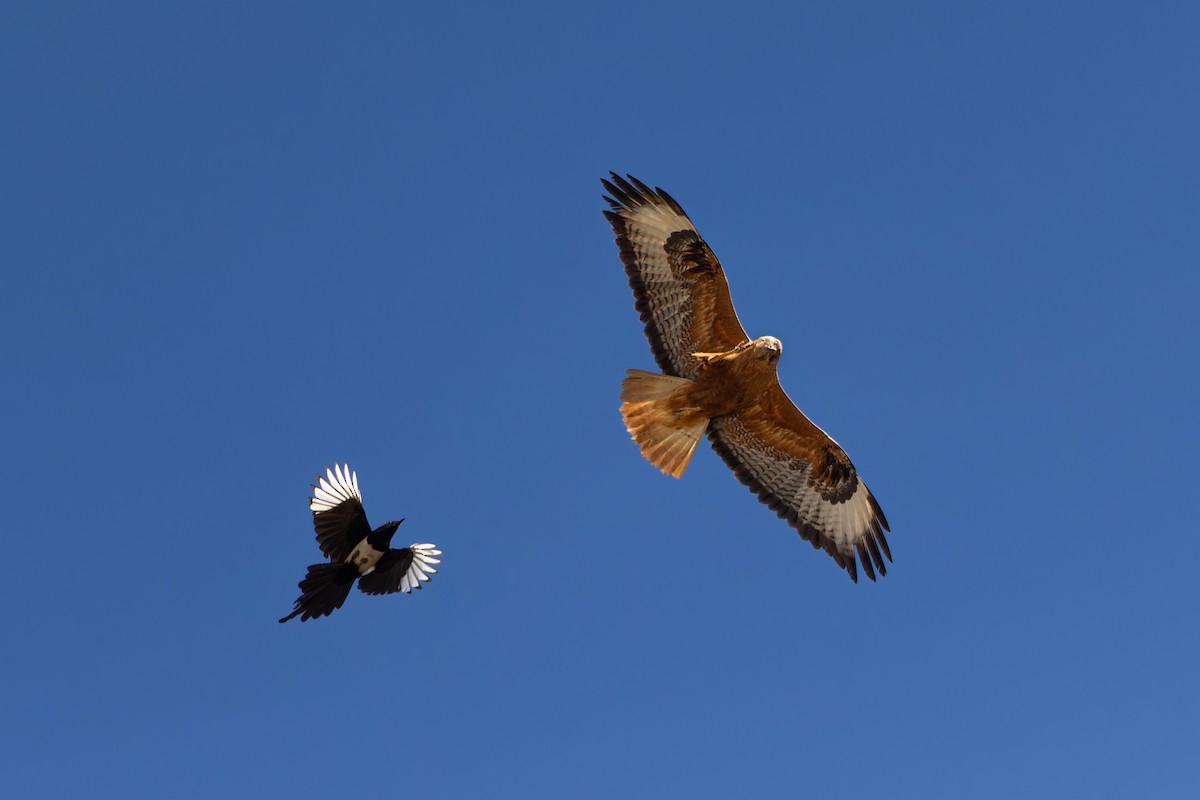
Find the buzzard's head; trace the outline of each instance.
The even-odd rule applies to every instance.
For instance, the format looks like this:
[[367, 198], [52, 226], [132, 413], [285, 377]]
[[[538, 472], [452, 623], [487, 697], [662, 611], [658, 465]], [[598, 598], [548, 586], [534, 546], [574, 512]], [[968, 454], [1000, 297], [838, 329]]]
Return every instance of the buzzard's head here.
[[780, 341], [774, 337], [768, 336], [764, 336], [754, 341], [752, 346], [755, 355], [771, 363], [777, 362], [782, 353], [782, 345]]

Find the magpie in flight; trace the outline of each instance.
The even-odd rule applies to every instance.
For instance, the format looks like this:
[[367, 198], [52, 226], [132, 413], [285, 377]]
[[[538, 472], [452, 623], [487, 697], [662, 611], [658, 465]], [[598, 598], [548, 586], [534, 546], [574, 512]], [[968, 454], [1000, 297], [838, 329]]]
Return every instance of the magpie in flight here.
[[431, 581], [430, 575], [437, 572], [433, 565], [442, 563], [435, 544], [417, 543], [401, 549], [390, 548], [392, 537], [403, 520], [390, 521], [372, 531], [363, 507], [356, 474], [346, 464], [326, 469], [326, 477], [317, 476], [319, 485], [313, 485], [310, 502], [318, 544], [330, 561], [309, 566], [305, 577], [298, 585], [302, 593], [292, 613], [280, 619], [280, 624], [300, 614], [301, 621], [328, 615], [343, 605], [355, 581], [359, 580], [359, 588], [366, 594], [388, 594], [422, 588], [421, 581]]

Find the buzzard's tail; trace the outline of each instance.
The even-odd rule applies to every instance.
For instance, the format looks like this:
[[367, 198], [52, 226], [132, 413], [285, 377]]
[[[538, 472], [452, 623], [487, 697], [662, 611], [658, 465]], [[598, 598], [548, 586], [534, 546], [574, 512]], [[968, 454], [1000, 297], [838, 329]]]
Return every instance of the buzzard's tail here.
[[278, 621], [283, 623], [300, 614], [302, 621], [327, 615], [342, 606], [359, 574], [357, 569], [352, 563], [318, 563], [309, 567], [306, 577], [298, 584], [302, 594], [295, 602], [295, 610]]
[[621, 412], [625, 425], [646, 458], [663, 472], [677, 478], [682, 476], [707, 428], [709, 420], [696, 406], [689, 406], [685, 391], [693, 382], [687, 379], [635, 370], [627, 370], [627, 376], [622, 383]]

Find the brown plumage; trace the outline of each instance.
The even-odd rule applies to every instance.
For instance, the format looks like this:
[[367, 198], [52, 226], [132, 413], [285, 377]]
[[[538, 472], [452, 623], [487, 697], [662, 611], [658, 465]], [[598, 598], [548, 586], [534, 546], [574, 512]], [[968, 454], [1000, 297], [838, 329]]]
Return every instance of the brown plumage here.
[[678, 478], [683, 474], [701, 437], [705, 434], [735, 475], [805, 538], [828, 553], [857, 582], [856, 553], [868, 577], [886, 574], [885, 559], [892, 560], [884, 533], [889, 527], [882, 511], [841, 447], [802, 413], [779, 384], [776, 368], [783, 346], [769, 335], [752, 341], [737, 318], [721, 264], [678, 203], [661, 189], [651, 189], [630, 175], [627, 180], [611, 172], [611, 181], [603, 180], [611, 210], [606, 210], [651, 348], [663, 375], [630, 370], [622, 385], [622, 417], [644, 456], [664, 472]]

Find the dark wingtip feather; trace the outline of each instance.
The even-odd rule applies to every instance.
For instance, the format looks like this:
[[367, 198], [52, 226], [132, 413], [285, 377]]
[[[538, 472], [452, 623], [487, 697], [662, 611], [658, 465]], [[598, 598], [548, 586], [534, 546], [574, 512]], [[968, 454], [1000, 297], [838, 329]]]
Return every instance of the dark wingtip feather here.
[[624, 235], [627, 227], [624, 220], [619, 213], [621, 206], [609, 198], [604, 198], [613, 204], [613, 210], [602, 210], [602, 212], [613, 228], [614, 232], [619, 236]]
[[880, 530], [876, 530], [875, 536], [883, 552], [886, 556], [888, 561], [893, 561], [889, 546], [883, 532]]
[[630, 182], [638, 189], [639, 193], [646, 197], [650, 197], [659, 193], [659, 190], [652, 189], [632, 175], [627, 175]]
[[679, 203], [670, 195], [665, 191], [659, 188], [655, 188], [657, 193], [671, 208], [674, 212], [688, 219], [688, 216]]
[[864, 538], [871, 557], [881, 576], [886, 576], [887, 572], [885, 563], [881, 555], [874, 535], [868, 533]]
[[866, 574], [871, 581], [876, 581], [876, 576], [872, 564], [870, 555], [861, 540], [855, 544], [855, 550]]
[[886, 518], [879, 504], [873, 495], [868, 490], [868, 497], [874, 516], [878, 521], [884, 530], [890, 531], [890, 528]]
[[606, 182], [611, 191], [621, 199], [627, 202], [632, 208], [633, 200], [631, 196], [637, 194], [636, 189], [627, 181], [619, 175], [615, 173], [610, 173], [612, 180], [611, 184]]

